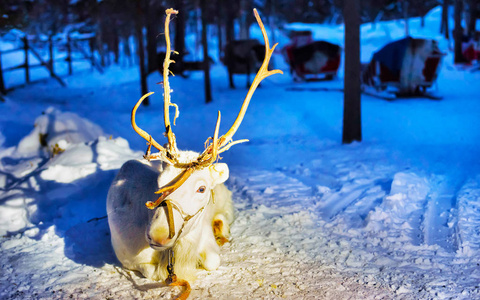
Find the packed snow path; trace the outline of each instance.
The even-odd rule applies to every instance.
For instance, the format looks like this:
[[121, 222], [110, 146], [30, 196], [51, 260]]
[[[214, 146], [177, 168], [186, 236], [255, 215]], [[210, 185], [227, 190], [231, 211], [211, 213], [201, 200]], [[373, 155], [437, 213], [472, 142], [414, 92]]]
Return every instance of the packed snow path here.
[[[385, 182], [378, 179], [378, 172], [372, 177], [361, 171], [356, 180], [349, 180], [336, 192], [322, 186], [310, 187], [283, 172], [236, 170], [229, 184], [234, 193], [237, 215], [232, 231], [233, 240], [222, 249], [222, 266], [215, 272], [200, 271], [198, 280], [193, 283], [192, 298], [204, 298], [244, 299], [247, 294], [249, 298], [362, 299], [410, 299], [447, 298], [472, 299], [480, 297], [478, 284], [480, 279], [478, 255], [474, 257], [468, 254], [478, 253], [478, 233], [471, 233], [472, 228], [466, 220], [479, 220], [480, 214], [478, 207], [478, 184], [472, 181], [465, 184], [459, 192], [459, 206], [450, 217], [457, 227], [457, 236], [471, 237], [460, 242], [470, 253], [463, 254], [450, 251], [436, 245], [429, 246], [419, 241], [422, 228], [428, 226], [413, 217], [427, 214], [429, 195], [434, 187], [426, 180], [412, 173], [394, 174], [391, 191], [384, 191]], [[70, 297], [95, 299], [128, 297], [150, 299], [161, 297], [173, 297], [178, 291], [147, 280], [135, 273], [122, 269], [115, 260], [108, 238], [108, 227], [105, 219], [92, 219], [74, 226], [62, 234], [55, 231], [55, 226], [47, 227], [37, 239], [39, 231], [34, 228], [1, 241], [3, 254], [0, 260], [4, 274], [2, 278], [2, 298], [10, 299], [43, 298], [61, 299]], [[334, 217], [328, 208], [339, 196], [343, 199], [357, 199], [337, 202]], [[416, 199], [410, 208], [400, 199], [407, 196]], [[368, 185], [369, 180], [380, 185]], [[372, 212], [365, 218], [367, 210]]]
[[[231, 177], [227, 184], [232, 189], [237, 213], [232, 229], [232, 241], [222, 248], [222, 266], [215, 272], [200, 271], [198, 280], [192, 283], [192, 299], [235, 299], [254, 298], [357, 299], [440, 299], [445, 298], [468, 299], [480, 298], [480, 232], [480, 191], [478, 171], [469, 161], [473, 153], [463, 153], [466, 158], [454, 163], [446, 159], [436, 166], [443, 155], [428, 148], [417, 156], [367, 142], [345, 146], [323, 141], [308, 133], [293, 116], [284, 112], [293, 109], [291, 102], [277, 97], [276, 115], [243, 124], [248, 128], [260, 126], [266, 130], [254, 132], [249, 145], [225, 153], [225, 160], [231, 163]], [[70, 113], [49, 109], [36, 122], [37, 126], [14, 147], [2, 148], [0, 172], [1, 226], [2, 231], [0, 264], [2, 268], [0, 297], [5, 299], [122, 298], [173, 298], [180, 290], [165, 287], [163, 283], [151, 282], [121, 267], [116, 260], [109, 241], [109, 232], [105, 214], [106, 192], [117, 170], [126, 159], [141, 158], [142, 152], [130, 150], [127, 140], [106, 138], [101, 128]], [[56, 128], [48, 137], [49, 143], [58, 143], [67, 150], [51, 159], [40, 146], [39, 134]], [[270, 129], [278, 115], [298, 133], [292, 136], [269, 137]], [[318, 125], [318, 121], [307, 117], [315, 101], [305, 101], [303, 107], [295, 103], [295, 108], [305, 114], [302, 119]], [[119, 121], [114, 109], [102, 127], [122, 124], [123, 132], [129, 133], [128, 123]], [[8, 100], [5, 104], [13, 111], [20, 111], [17, 103]], [[148, 112], [153, 120], [158, 119], [159, 106]], [[187, 121], [199, 122], [187, 109]], [[130, 105], [126, 102], [115, 109], [128, 111]], [[194, 110], [201, 115], [210, 113], [211, 107], [204, 107], [206, 111]], [[221, 110], [227, 115], [235, 115], [234, 108]], [[75, 104], [91, 110], [91, 103]], [[366, 104], [383, 106], [384, 102], [374, 101]], [[253, 119], [260, 113], [253, 104]], [[233, 91], [237, 98], [244, 91]], [[327, 97], [321, 106], [330, 105]], [[471, 168], [454, 170], [468, 164]], [[6, 136], [5, 144], [14, 139]], [[259, 94], [267, 92], [264, 86]], [[338, 97], [327, 92], [325, 96]], [[461, 154], [453, 153], [455, 160]]]

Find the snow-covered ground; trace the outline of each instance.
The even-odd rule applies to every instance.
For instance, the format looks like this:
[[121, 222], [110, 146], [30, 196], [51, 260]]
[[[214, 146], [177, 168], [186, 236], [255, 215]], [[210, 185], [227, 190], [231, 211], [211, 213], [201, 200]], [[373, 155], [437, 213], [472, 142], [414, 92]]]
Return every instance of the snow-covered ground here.
[[[192, 283], [191, 299], [480, 299], [480, 86], [480, 72], [473, 73], [456, 69], [449, 54], [445, 59], [438, 83], [438, 93], [444, 96], [444, 100], [400, 99], [390, 102], [366, 96], [362, 97], [363, 142], [341, 145], [343, 99], [341, 78], [330, 82], [294, 83], [288, 74], [269, 77], [256, 92], [242, 124], [235, 137], [250, 139], [249, 143], [238, 145], [223, 154], [223, 161], [229, 164], [231, 171], [227, 186], [233, 191], [236, 213], [231, 242], [222, 247], [222, 264], [216, 272], [199, 271], [198, 279]], [[68, 88], [51, 81], [14, 90], [0, 106], [0, 299], [78, 299], [173, 298], [179, 291], [121, 268], [110, 245], [105, 205], [107, 190], [123, 161], [142, 157], [146, 142], [130, 129], [130, 110], [140, 96], [137, 69], [112, 67], [103, 74], [87, 71], [65, 78]], [[202, 73], [192, 73], [189, 79], [171, 77], [172, 101], [180, 106], [180, 116], [174, 129], [180, 148], [201, 151], [206, 138], [213, 134], [217, 109], [222, 112], [221, 135], [233, 121], [246, 93], [246, 89], [229, 90], [225, 67], [216, 64], [212, 70], [213, 104], [204, 105]], [[149, 77], [150, 90], [155, 91], [149, 107], [140, 107], [136, 121], [158, 140], [162, 140], [163, 126], [161, 87], [155, 84], [162, 80], [157, 73]], [[362, 30], [364, 53], [379, 47], [388, 40], [384, 29], [372, 32], [366, 24]], [[411, 28], [426, 35], [437, 30], [437, 20], [432, 17], [423, 31], [413, 19]], [[376, 28], [388, 27], [390, 36], [396, 38], [403, 29], [401, 22], [384, 22]], [[56, 144], [65, 151], [50, 158]], [[338, 28], [331, 28], [340, 42], [343, 34]], [[243, 86], [244, 78], [236, 75], [237, 86]], [[281, 58], [276, 56], [277, 67], [283, 68]]]

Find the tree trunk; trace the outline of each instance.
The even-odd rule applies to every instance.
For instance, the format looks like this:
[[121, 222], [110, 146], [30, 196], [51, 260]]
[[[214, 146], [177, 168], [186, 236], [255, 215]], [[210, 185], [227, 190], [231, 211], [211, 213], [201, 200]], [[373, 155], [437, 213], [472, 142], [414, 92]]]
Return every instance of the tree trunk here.
[[409, 36], [409, 25], [408, 10], [408, 6], [409, 6], [407, 1], [403, 0], [403, 10], [405, 26], [405, 35], [408, 36]]
[[350, 143], [354, 141], [361, 141], [362, 137], [361, 130], [361, 90], [360, 73], [361, 69], [360, 58], [360, 4], [358, 0], [344, 0], [344, 5], [343, 10], [345, 22], [345, 64], [344, 87], [344, 105], [343, 128], [343, 134], [342, 143]]
[[249, 39], [250, 37], [250, 32], [249, 30], [251, 25], [253, 21], [253, 17], [252, 10], [253, 10], [251, 1], [249, 0], [241, 0], [240, 3], [240, 8], [241, 14], [239, 19], [240, 21], [240, 39]]
[[114, 55], [114, 62], [115, 64], [119, 64], [120, 56], [120, 52], [119, 48], [120, 40], [119, 33], [117, 28], [113, 28], [112, 33], [112, 44]]
[[470, 10], [469, 17], [469, 21], [467, 26], [468, 30], [468, 34], [471, 38], [472, 37], [475, 35], [476, 29], [476, 21], [478, 16], [478, 12], [477, 8], [478, 4], [477, 5], [478, 0], [470, 0], [469, 3]]
[[201, 11], [202, 33], [203, 55], [204, 82], [205, 84], [205, 99], [206, 103], [212, 102], [211, 87], [210, 78], [209, 61], [208, 48], [207, 33], [206, 10], [207, 12], [206, 0], [200, 0], [201, 7]]
[[100, 58], [100, 63], [102, 67], [106, 67], [105, 57], [104, 50], [105, 52], [104, 45], [103, 34], [104, 34], [103, 30], [104, 24], [103, 26], [104, 21], [103, 21], [102, 17], [104, 14], [105, 8], [104, 10], [105, 3], [99, 3], [99, 7], [97, 11], [96, 18], [96, 47], [98, 54]]
[[[144, 17], [143, 12], [142, 5], [140, 1], [138, 1], [137, 4], [136, 30], [136, 35], [138, 47], [139, 62], [141, 93], [142, 96], [148, 92], [147, 81], [147, 76], [145, 64], [145, 50], [143, 38], [143, 23]], [[149, 104], [149, 99], [147, 98], [143, 101], [143, 105], [148, 106]]]
[[0, 97], [2, 93], [3, 94], [6, 95], [6, 90], [3, 77], [2, 60], [1, 53], [0, 51]]
[[148, 73], [158, 70], [157, 53], [157, 37], [158, 33], [157, 19], [160, 19], [158, 12], [154, 6], [150, 5], [148, 0], [142, 1], [144, 2], [146, 21], [147, 56]]
[[175, 56], [175, 63], [179, 70], [183, 70], [183, 60], [185, 53], [185, 34], [186, 16], [187, 12], [184, 8], [184, 0], [177, 0], [176, 3], [177, 3], [176, 8], [179, 12], [176, 16], [175, 31], [174, 51], [175, 50], [181, 55]]
[[27, 84], [30, 83], [30, 79], [29, 60], [29, 47], [28, 38], [26, 34], [23, 38], [24, 48], [24, 59], [25, 77], [25, 81]]
[[217, 23], [218, 47], [218, 56], [220, 59], [222, 53], [223, 45], [222, 26], [223, 21], [224, 9], [223, 0], [217, 0], [217, 7], [218, 7], [216, 19]]
[[448, 10], [449, 0], [444, 0], [442, 6], [442, 16], [440, 32], [443, 33], [446, 39], [449, 39], [449, 31], [448, 14]]
[[275, 24], [274, 20], [275, 16], [275, 9], [274, 0], [267, 0], [267, 2], [266, 6], [268, 7], [268, 11], [267, 22], [269, 24], [270, 28], [270, 42], [271, 44], [275, 44], [276, 43]]
[[454, 13], [454, 19], [455, 23], [454, 32], [454, 37], [455, 41], [454, 48], [454, 63], [460, 63], [465, 62], [465, 60], [462, 53], [462, 45], [463, 29], [461, 25], [461, 20], [463, 8], [463, 0], [455, 0]]
[[234, 26], [235, 14], [235, 6], [230, 4], [226, 4], [226, 25], [225, 23], [226, 44], [228, 44], [235, 40]]

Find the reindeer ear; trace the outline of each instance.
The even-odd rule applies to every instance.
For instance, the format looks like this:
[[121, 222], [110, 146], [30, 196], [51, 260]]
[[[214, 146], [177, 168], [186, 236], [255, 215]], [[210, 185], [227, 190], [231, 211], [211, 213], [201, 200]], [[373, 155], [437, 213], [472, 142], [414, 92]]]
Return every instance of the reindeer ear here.
[[227, 164], [225, 163], [216, 163], [209, 166], [210, 174], [213, 180], [213, 186], [215, 186], [224, 182], [228, 179], [229, 175], [229, 169]]

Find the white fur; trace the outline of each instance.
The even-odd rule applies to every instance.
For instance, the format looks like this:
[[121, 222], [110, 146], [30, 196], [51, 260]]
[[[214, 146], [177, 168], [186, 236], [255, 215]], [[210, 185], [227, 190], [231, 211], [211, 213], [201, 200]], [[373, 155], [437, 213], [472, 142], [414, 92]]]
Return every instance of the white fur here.
[[[183, 218], [177, 210], [173, 209], [175, 234], [172, 240], [168, 239], [168, 224], [164, 206], [160, 206], [153, 210], [146, 208], [145, 203], [149, 201], [155, 201], [158, 195], [153, 193], [168, 183], [183, 170], [162, 163], [131, 160], [125, 163], [120, 170], [110, 188], [107, 198], [107, 211], [112, 243], [117, 257], [124, 267], [141, 272], [144, 276], [153, 280], [164, 280], [167, 276], [166, 266], [168, 262], [167, 250], [172, 246], [175, 254], [175, 272], [179, 278], [190, 280], [194, 279], [197, 267], [202, 267], [208, 270], [216, 270], [220, 263], [219, 253], [220, 249], [216, 242], [212, 227], [213, 222], [220, 220], [224, 223], [221, 231], [222, 237], [229, 238], [229, 227], [233, 220], [233, 208], [230, 191], [222, 184], [228, 177], [228, 168], [226, 164], [218, 163], [194, 172], [187, 181], [167, 198], [178, 205], [187, 214], [192, 215], [205, 206], [195, 217], [188, 221], [180, 235], [178, 235], [183, 223]], [[181, 151], [181, 158], [187, 161], [199, 155], [193, 152]], [[198, 192], [200, 186], [206, 186], [205, 193]], [[212, 189], [214, 194], [212, 199]]]

